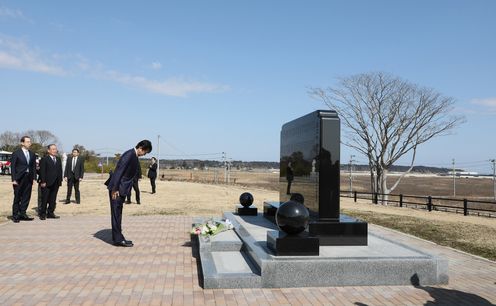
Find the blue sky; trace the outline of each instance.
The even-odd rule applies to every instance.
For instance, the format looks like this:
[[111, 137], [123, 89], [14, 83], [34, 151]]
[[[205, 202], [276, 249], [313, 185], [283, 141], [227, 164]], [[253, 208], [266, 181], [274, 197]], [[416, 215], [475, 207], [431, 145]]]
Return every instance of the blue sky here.
[[[280, 127], [283, 123], [325, 106], [309, 97], [306, 88], [335, 85], [337, 77], [372, 71], [384, 71], [421, 85], [434, 88], [443, 94], [456, 98], [455, 114], [465, 114], [467, 121], [451, 135], [437, 138], [419, 148], [416, 165], [450, 166], [453, 157], [459, 167], [481, 172], [491, 171], [489, 159], [496, 158], [494, 135], [496, 112], [496, 1], [152, 1], [142, 2], [120, 1], [0, 1], [0, 101], [2, 113], [0, 132], [7, 130], [48, 129], [58, 136], [64, 149], [68, 150], [76, 143], [101, 152], [122, 150], [130, 147], [143, 138], [150, 138], [156, 146], [157, 135], [161, 134], [161, 158], [178, 158], [200, 154], [206, 158], [220, 158], [219, 152], [226, 151], [229, 158], [245, 160], [278, 160]], [[342, 146], [342, 163], [347, 162], [352, 151]], [[356, 156], [357, 161], [365, 162], [365, 156]]]

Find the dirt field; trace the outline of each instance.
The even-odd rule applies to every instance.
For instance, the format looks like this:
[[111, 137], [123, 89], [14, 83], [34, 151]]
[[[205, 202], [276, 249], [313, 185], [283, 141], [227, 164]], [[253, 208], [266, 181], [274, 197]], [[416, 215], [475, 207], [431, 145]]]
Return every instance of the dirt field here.
[[[264, 200], [271, 200], [278, 199], [278, 194], [273, 191], [252, 187], [248, 189], [236, 186], [211, 185], [186, 182], [166, 181], [157, 181], [157, 194], [151, 194], [151, 187], [148, 179], [140, 180], [141, 193], [141, 205], [135, 205], [134, 192], [132, 198], [133, 204], [126, 205], [124, 209], [124, 215], [158, 214], [201, 215], [211, 215], [220, 216], [223, 211], [232, 211], [235, 203], [239, 203], [239, 194], [248, 191], [252, 193], [255, 200], [255, 204], [261, 207]], [[105, 179], [99, 175], [89, 174], [80, 185], [81, 195], [81, 205], [72, 204], [64, 205], [67, 188], [65, 184], [59, 189], [56, 213], [62, 216], [66, 215], [89, 214], [105, 215], [109, 213], [108, 191], [103, 183]], [[7, 216], [11, 216], [13, 196], [12, 187], [9, 176], [0, 176], [0, 217], [5, 221]], [[37, 204], [37, 183], [33, 188], [33, 192], [28, 210], [28, 214], [35, 216]], [[74, 191], [72, 200], [74, 201]]]
[[[224, 172], [218, 169], [205, 171], [185, 170], [162, 170], [160, 174], [164, 174], [164, 180], [157, 180], [158, 193], [154, 195], [149, 193], [150, 189], [149, 180], [145, 178], [140, 181], [143, 205], [129, 205], [125, 210], [125, 214], [147, 214], [151, 213], [201, 215], [232, 209], [231, 205], [238, 202], [239, 194], [246, 191], [252, 192], [255, 197], [255, 202], [261, 206], [262, 202], [267, 199], [273, 200], [278, 199], [278, 174], [270, 171], [231, 171], [229, 185], [225, 185]], [[108, 213], [108, 202], [106, 190], [103, 184], [104, 178], [98, 174], [86, 174], [86, 180], [81, 183], [82, 205], [71, 204], [64, 205], [66, 190], [65, 183], [59, 191], [57, 212], [61, 214], [104, 214]], [[452, 179], [447, 177], [427, 176], [406, 176], [395, 192], [413, 195], [451, 196], [452, 190]], [[485, 199], [492, 200], [492, 180], [488, 178], [459, 178], [457, 182], [457, 194], [460, 198]], [[0, 216], [6, 216], [10, 214], [13, 194], [9, 176], [0, 176]], [[354, 177], [353, 190], [368, 191], [369, 177], [364, 175], [358, 175]], [[349, 178], [343, 173], [341, 177], [341, 190], [349, 190]], [[30, 209], [36, 208], [37, 191], [34, 187], [30, 205]]]
[[[441, 197], [453, 197], [453, 179], [450, 177], [446, 177], [430, 175], [410, 175], [405, 177], [394, 191], [394, 194]], [[477, 178], [456, 178], [456, 198], [462, 199], [467, 198], [492, 201], [494, 199], [493, 180], [489, 177], [479, 177]], [[231, 171], [230, 178], [230, 184], [252, 187], [260, 187], [271, 190], [277, 191], [279, 179], [278, 172], [266, 171]], [[171, 170], [167, 169], [161, 171], [166, 180], [199, 182], [204, 183], [224, 183], [224, 171], [218, 169], [199, 171], [201, 170]], [[360, 191], [370, 191], [370, 177], [364, 173], [358, 174], [353, 175], [353, 190]], [[345, 172], [341, 172], [341, 190], [350, 190], [349, 175]], [[389, 181], [389, 186], [391, 186], [397, 176], [392, 174]]]

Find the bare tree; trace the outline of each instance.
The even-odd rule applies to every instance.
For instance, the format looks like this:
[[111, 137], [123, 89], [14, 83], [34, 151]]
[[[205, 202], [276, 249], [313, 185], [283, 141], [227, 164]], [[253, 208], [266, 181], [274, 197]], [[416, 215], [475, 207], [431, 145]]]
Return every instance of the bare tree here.
[[[319, 88], [310, 88], [309, 93], [312, 97], [322, 101], [329, 107], [337, 111], [343, 122], [345, 134], [343, 143], [363, 154], [368, 158], [371, 176], [371, 188], [373, 192], [387, 195], [396, 188], [400, 181], [413, 168], [418, 146], [437, 136], [444, 135], [465, 121], [464, 117], [451, 115], [454, 103], [454, 98], [444, 96], [432, 89], [421, 87], [391, 75], [383, 73], [366, 73], [343, 78], [340, 78], [337, 87]], [[387, 183], [388, 171], [391, 166], [407, 153], [411, 153], [411, 161], [409, 169], [400, 176], [389, 189]]]
[[8, 151], [13, 151], [19, 146], [21, 137], [19, 133], [15, 133], [10, 131], [6, 131], [1, 134], [0, 135], [0, 149]]
[[41, 155], [46, 152], [46, 146], [53, 143], [56, 144], [60, 144], [57, 137], [51, 132], [46, 130], [28, 130], [20, 133], [16, 132], [6, 131], [0, 134], [0, 149], [8, 151], [13, 151], [20, 147], [20, 140], [22, 136], [30, 136], [33, 145], [30, 149], [36, 153]]
[[50, 144], [58, 144], [58, 139], [52, 132], [45, 130], [37, 130], [35, 131], [29, 131], [25, 133], [28, 133], [33, 138], [33, 142], [38, 143], [42, 146], [45, 147], [49, 145]]

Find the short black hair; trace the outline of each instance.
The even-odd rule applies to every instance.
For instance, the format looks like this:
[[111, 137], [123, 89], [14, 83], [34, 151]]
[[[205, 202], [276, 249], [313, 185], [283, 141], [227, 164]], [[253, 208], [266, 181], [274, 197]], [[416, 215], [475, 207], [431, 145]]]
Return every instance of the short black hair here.
[[27, 137], [27, 139], [31, 139], [31, 137], [27, 136], [22, 136], [21, 140], [19, 141], [22, 143], [24, 143], [26, 139]]
[[54, 143], [50, 144], [47, 146], [47, 149], [50, 149], [51, 146], [56, 146], [56, 144], [52, 144]]
[[148, 153], [150, 153], [152, 150], [152, 143], [148, 140], [142, 140], [137, 144], [135, 148], [137, 149], [140, 148]]
[[78, 148], [74, 148], [73, 147], [72, 152], [75, 151], [77, 151], [79, 154], [80, 152]]
[[157, 159], [154, 157], [151, 158], [151, 159], [156, 161]]

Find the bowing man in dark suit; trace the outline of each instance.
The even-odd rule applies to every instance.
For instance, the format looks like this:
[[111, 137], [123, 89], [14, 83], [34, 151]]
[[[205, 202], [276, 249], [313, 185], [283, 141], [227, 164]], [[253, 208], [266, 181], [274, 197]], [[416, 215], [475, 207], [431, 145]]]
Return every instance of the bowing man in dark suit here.
[[56, 144], [50, 144], [48, 147], [48, 152], [47, 156], [43, 157], [40, 162], [40, 185], [42, 189], [42, 198], [41, 209], [39, 212], [39, 216], [40, 220], [44, 220], [47, 218], [59, 219], [59, 216], [55, 215], [56, 201], [58, 190], [62, 183], [62, 164], [60, 159], [57, 155], [58, 152]]
[[83, 158], [79, 156], [79, 149], [75, 148], [72, 150], [72, 154], [67, 160], [67, 161], [64, 173], [64, 178], [67, 182], [67, 195], [65, 204], [69, 204], [71, 196], [73, 185], [75, 192], [76, 204], [80, 204], [80, 195], [79, 184], [82, 179], [83, 181], [84, 171], [84, 162]]
[[113, 242], [115, 246], [132, 247], [133, 245], [132, 241], [125, 239], [122, 233], [121, 223], [122, 221], [122, 209], [125, 198], [131, 191], [135, 178], [139, 175], [138, 170], [139, 162], [138, 157], [143, 156], [152, 151], [152, 143], [148, 140], [142, 140], [137, 144], [135, 148], [129, 150], [122, 154], [116, 166], [114, 171], [109, 179], [106, 183], [109, 191], [111, 213], [112, 235]]
[[148, 178], [150, 178], [150, 181], [152, 189], [152, 194], [156, 193], [156, 187], [155, 182], [157, 175], [157, 159], [154, 157], [152, 157], [151, 160], [152, 162], [149, 167], [148, 174]]
[[30, 201], [33, 182], [36, 174], [36, 157], [34, 153], [28, 150], [31, 146], [31, 139], [27, 136], [23, 136], [21, 139], [21, 148], [13, 152], [11, 159], [11, 176], [14, 192], [14, 197], [12, 209], [12, 221], [17, 223], [21, 220], [31, 221], [34, 218], [29, 217], [26, 213]]

